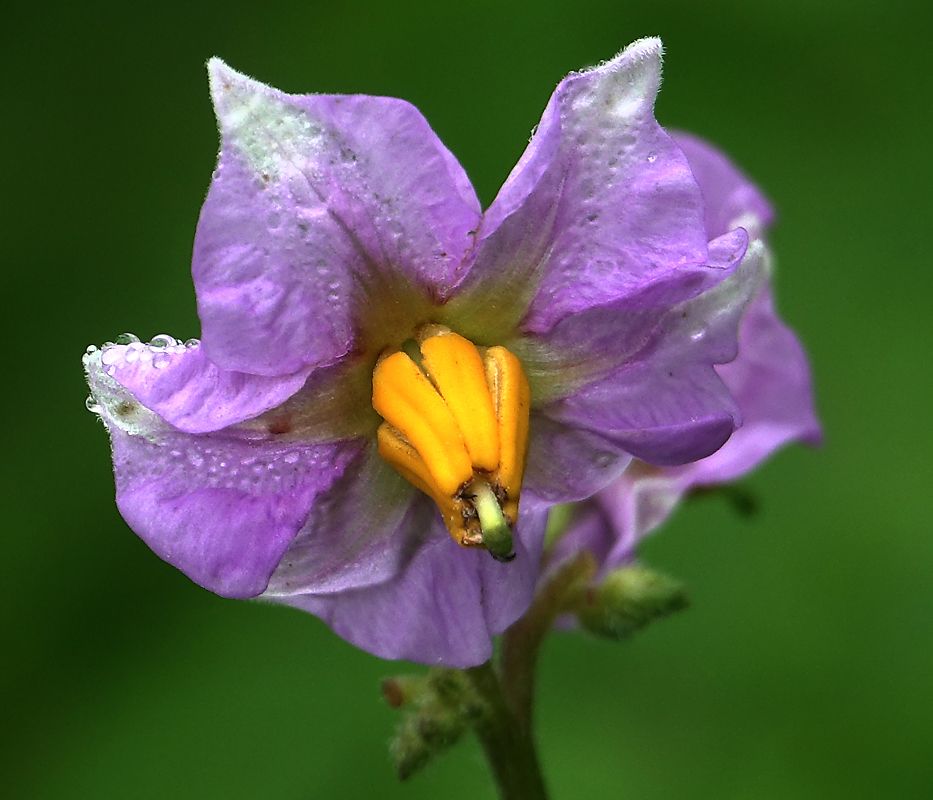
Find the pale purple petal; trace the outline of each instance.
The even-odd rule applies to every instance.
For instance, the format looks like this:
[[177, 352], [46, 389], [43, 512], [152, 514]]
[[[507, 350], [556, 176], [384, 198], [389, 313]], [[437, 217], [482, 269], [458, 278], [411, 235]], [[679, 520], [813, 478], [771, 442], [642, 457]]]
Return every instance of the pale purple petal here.
[[549, 555], [549, 564], [557, 565], [584, 549], [593, 554], [599, 567], [598, 577], [632, 560], [636, 544], [648, 533], [660, 525], [670, 514], [682, 498], [686, 484], [675, 469], [658, 468], [634, 460], [617, 480], [585, 502], [578, 505], [567, 529], [556, 543]]
[[615, 443], [589, 430], [569, 427], [542, 414], [534, 413], [531, 418], [530, 445], [524, 480], [523, 492], [553, 503], [581, 500], [590, 496], [616, 477], [631, 460], [631, 456]]
[[184, 433], [147, 408], [107, 373], [100, 351], [93, 351], [84, 358], [93, 404], [88, 407], [100, 415], [112, 438], [117, 507], [130, 527], [161, 557], [207, 589], [228, 597], [254, 597], [262, 592], [292, 539], [299, 533], [315, 504], [361, 456], [364, 447], [360, 441], [329, 443], [285, 442], [256, 437], [253, 433], [234, 427], [203, 435]]
[[102, 369], [128, 391], [144, 406], [153, 411], [179, 430], [191, 433], [207, 433], [255, 417], [281, 404], [302, 387], [311, 369], [305, 368], [294, 374], [277, 377], [258, 376], [221, 369], [207, 359], [200, 344], [156, 346], [137, 342], [107, 346], [100, 354]]
[[433, 504], [425, 498], [409, 508], [406, 524], [430, 531], [430, 535], [404, 571], [389, 581], [371, 587], [328, 594], [310, 594], [272, 598], [320, 616], [339, 636], [380, 657], [465, 668], [485, 662], [492, 654], [492, 636], [502, 632], [527, 609], [537, 578], [545, 516], [542, 508], [523, 501], [522, 516], [516, 528], [515, 546], [516, 558], [508, 563], [497, 563], [486, 551], [461, 548], [448, 535]]
[[469, 296], [520, 298], [519, 306], [532, 302], [522, 326], [534, 333], [543, 333], [567, 315], [614, 302], [632, 310], [663, 302], [678, 302], [695, 295], [722, 279], [710, 275], [701, 195], [683, 153], [654, 120], [653, 107], [660, 80], [661, 44], [654, 38], [635, 43], [609, 63], [566, 79], [556, 89], [527, 151], [484, 217], [477, 261], [460, 290]]
[[735, 358], [737, 329], [743, 310], [758, 288], [764, 266], [764, 248], [755, 242], [738, 269], [716, 288], [666, 310], [646, 337], [642, 348], [605, 376], [569, 396], [548, 405], [541, 413], [571, 426], [591, 430], [643, 461], [664, 465], [679, 464], [707, 456], [723, 445], [741, 419], [737, 407], [712, 366]]
[[228, 597], [252, 597], [262, 593], [285, 550], [301, 528], [318, 497], [330, 488], [357, 452], [351, 444], [328, 444], [284, 447], [254, 446], [247, 442], [214, 436], [166, 435], [157, 442], [113, 430], [117, 504], [128, 525], [163, 559], [178, 568], [194, 581], [216, 593]]
[[[535, 370], [547, 375], [554, 385], [573, 384], [573, 374], [589, 361], [590, 369], [601, 368], [605, 372], [636, 356], [663, 327], [663, 320], [671, 313], [670, 306], [659, 297], [658, 302], [637, 311], [628, 310], [624, 302], [583, 311], [563, 320], [544, 336], [536, 337], [537, 342], [542, 343], [547, 354], [542, 363], [533, 365]], [[740, 227], [709, 243], [709, 257], [716, 280], [707, 287], [707, 291], [720, 284], [738, 269], [747, 251], [749, 237]], [[728, 359], [734, 355], [734, 342], [729, 342], [723, 353]], [[655, 284], [652, 289], [664, 290], [663, 284]], [[733, 293], [735, 288], [728, 290], [726, 294]]]
[[555, 551], [560, 559], [582, 546], [593, 551], [606, 571], [630, 560], [637, 542], [664, 522], [691, 488], [732, 482], [751, 471], [778, 449], [795, 440], [816, 446], [821, 440], [820, 426], [815, 414], [809, 368], [798, 339], [775, 314], [770, 286], [761, 290], [741, 322], [738, 358], [716, 368], [735, 398], [745, 422], [719, 450], [705, 459], [677, 467], [654, 467], [635, 461], [617, 479], [585, 503]]
[[402, 570], [427, 537], [429, 527], [411, 525], [409, 508], [423, 496], [378, 455], [375, 444], [371, 441], [361, 456], [328, 493], [318, 500], [301, 530], [285, 553], [269, 584], [266, 597], [274, 597], [308, 593], [332, 592], [359, 588], [386, 581]]
[[805, 353], [795, 335], [776, 315], [771, 290], [766, 287], [754, 301], [742, 322], [739, 355], [733, 362], [719, 366], [717, 370], [732, 393], [743, 414], [744, 424], [720, 451], [701, 461], [680, 468], [690, 485], [703, 485], [731, 481], [750, 471], [779, 448], [792, 441], [800, 441], [817, 446], [821, 441], [821, 431], [815, 413], [810, 373]]
[[683, 132], [671, 132], [671, 136], [686, 156], [703, 196], [705, 207], [705, 222], [708, 238], [713, 239], [740, 225], [746, 229], [753, 238], [760, 237], [774, 219], [774, 210], [768, 200], [753, 182], [746, 176], [719, 150], [700, 138]]
[[463, 171], [415, 108], [402, 100], [362, 96], [288, 95], [253, 81], [215, 59], [210, 62], [211, 85], [222, 137], [221, 157], [198, 225], [193, 266], [204, 345], [211, 360], [227, 369], [266, 375], [285, 375], [340, 359], [353, 347], [356, 308], [365, 304], [378, 281], [411, 284], [438, 301], [460, 280], [465, 252], [471, 247], [480, 216], [479, 204]]

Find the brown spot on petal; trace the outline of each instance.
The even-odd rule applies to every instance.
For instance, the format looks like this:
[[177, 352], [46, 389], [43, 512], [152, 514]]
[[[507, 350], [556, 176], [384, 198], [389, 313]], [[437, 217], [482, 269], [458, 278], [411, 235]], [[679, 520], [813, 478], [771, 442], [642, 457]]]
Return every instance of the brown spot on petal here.
[[267, 429], [270, 434], [277, 435], [287, 434], [292, 431], [293, 428], [291, 419], [289, 417], [282, 416], [270, 420], [268, 424]]

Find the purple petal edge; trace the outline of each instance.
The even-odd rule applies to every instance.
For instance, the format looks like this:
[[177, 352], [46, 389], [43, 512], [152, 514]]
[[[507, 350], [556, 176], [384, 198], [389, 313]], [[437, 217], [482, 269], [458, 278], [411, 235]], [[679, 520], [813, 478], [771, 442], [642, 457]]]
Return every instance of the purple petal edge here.
[[289, 95], [247, 78], [215, 59], [208, 65], [222, 141], [219, 163], [199, 220], [192, 267], [206, 351], [213, 362], [226, 369], [262, 375], [286, 375], [339, 360], [353, 348], [356, 325], [354, 310], [367, 283], [377, 278], [408, 281], [429, 295], [443, 299], [458, 281], [480, 217], [480, 208], [465, 173], [413, 105], [397, 99], [362, 96]]
[[483, 663], [492, 656], [492, 637], [504, 630], [527, 609], [537, 579], [545, 517], [543, 507], [523, 509], [515, 540], [516, 559], [508, 564], [497, 563], [484, 551], [460, 548], [447, 534], [435, 509], [427, 502], [411, 506], [409, 522], [427, 526], [431, 533], [404, 571], [387, 582], [366, 588], [326, 594], [305, 594], [273, 598], [278, 602], [300, 608], [322, 618], [340, 637], [382, 658], [466, 668]]
[[310, 371], [307, 367], [296, 373], [279, 377], [266, 377], [224, 370], [209, 361], [199, 343], [188, 345], [177, 344], [157, 347], [138, 342], [125, 345], [113, 345], [104, 348], [100, 355], [101, 366], [104, 372], [129, 392], [144, 406], [156, 413], [177, 429], [189, 433], [203, 433], [215, 431], [257, 416], [281, 404], [302, 387]]
[[458, 291], [494, 299], [504, 294], [529, 307], [521, 326], [529, 333], [543, 335], [565, 317], [596, 307], [628, 301], [628, 308], [642, 307], [638, 298], [660, 293], [654, 286], [664, 285], [665, 302], [678, 302], [700, 293], [708, 259], [701, 195], [684, 154], [654, 120], [653, 105], [660, 81], [661, 45], [658, 39], [644, 39], [632, 45], [613, 60], [589, 71], [569, 76], [558, 86], [526, 151], [483, 218], [476, 262]]

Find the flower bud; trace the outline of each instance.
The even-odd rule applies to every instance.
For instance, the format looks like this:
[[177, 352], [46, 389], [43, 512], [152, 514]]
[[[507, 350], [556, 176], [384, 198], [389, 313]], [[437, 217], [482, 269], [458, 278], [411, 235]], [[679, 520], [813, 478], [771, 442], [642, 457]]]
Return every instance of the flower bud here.
[[632, 565], [618, 569], [611, 573], [599, 584], [588, 591], [576, 612], [581, 625], [586, 629], [600, 636], [618, 641], [625, 639], [652, 621], [669, 615], [688, 606], [687, 588], [681, 582], [669, 576], [640, 565]]

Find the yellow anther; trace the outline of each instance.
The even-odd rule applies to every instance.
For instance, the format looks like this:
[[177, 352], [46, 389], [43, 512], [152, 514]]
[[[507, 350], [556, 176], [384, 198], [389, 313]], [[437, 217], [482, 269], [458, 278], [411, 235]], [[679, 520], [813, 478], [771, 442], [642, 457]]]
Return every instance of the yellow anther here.
[[498, 424], [486, 381], [484, 364], [475, 346], [466, 339], [453, 332], [443, 332], [422, 341], [420, 347], [423, 358], [423, 366], [445, 401], [461, 432], [474, 468], [492, 472], [499, 467], [499, 443]]
[[373, 375], [373, 406], [386, 422], [378, 430], [379, 454], [407, 480], [435, 501], [452, 536], [462, 545], [486, 547], [497, 559], [507, 560], [511, 550], [511, 527], [515, 524], [527, 450], [530, 395], [527, 381], [518, 358], [502, 347], [489, 348], [483, 356], [470, 341], [440, 326], [427, 326], [418, 337], [420, 351], [409, 350], [421, 366], [400, 350], [380, 358]]
[[487, 349], [485, 356], [486, 379], [494, 404], [498, 425], [500, 448], [500, 459], [497, 477], [499, 485], [507, 497], [502, 509], [512, 525], [517, 518], [518, 506], [528, 448], [529, 418], [531, 397], [529, 384], [519, 361], [510, 351], [498, 346]]
[[373, 379], [373, 407], [387, 422], [401, 432], [427, 464], [434, 485], [446, 495], [454, 495], [463, 484], [471, 479], [473, 470], [461, 433], [453, 416], [444, 401], [424, 374], [405, 353], [398, 351], [380, 360], [375, 369]]

